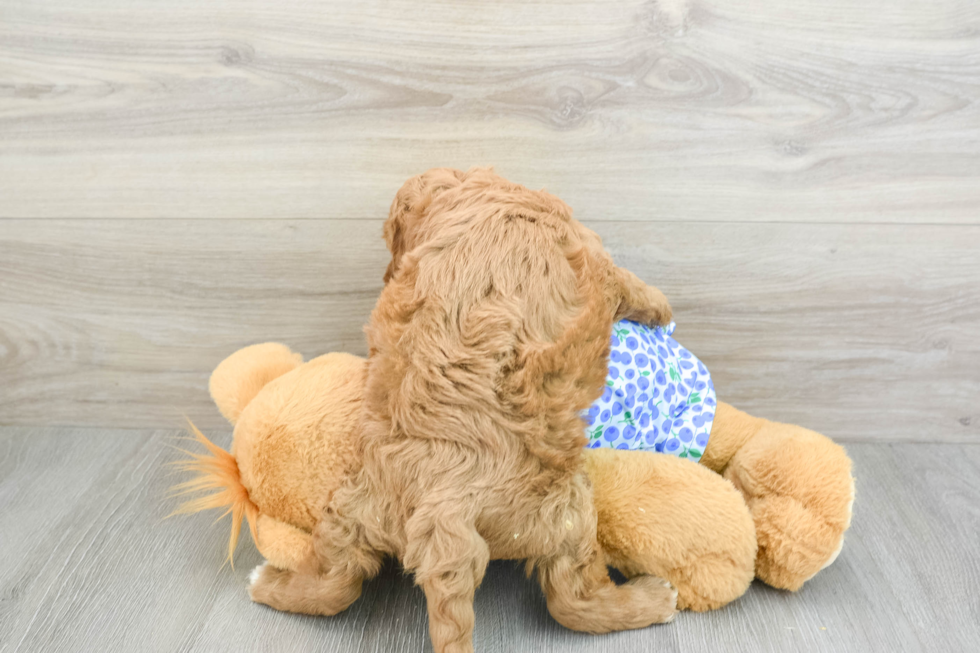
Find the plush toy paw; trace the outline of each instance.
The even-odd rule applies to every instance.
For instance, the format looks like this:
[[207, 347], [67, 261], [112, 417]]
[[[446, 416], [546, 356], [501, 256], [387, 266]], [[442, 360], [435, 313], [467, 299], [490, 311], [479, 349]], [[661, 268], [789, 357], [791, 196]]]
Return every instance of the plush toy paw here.
[[844, 532], [850, 526], [854, 489], [850, 460], [842, 448], [824, 436], [800, 427], [767, 422], [756, 435], [737, 452], [723, 473], [741, 491], [752, 514], [757, 536], [756, 576], [768, 584], [781, 589], [796, 590], [834, 560], [842, 548]]

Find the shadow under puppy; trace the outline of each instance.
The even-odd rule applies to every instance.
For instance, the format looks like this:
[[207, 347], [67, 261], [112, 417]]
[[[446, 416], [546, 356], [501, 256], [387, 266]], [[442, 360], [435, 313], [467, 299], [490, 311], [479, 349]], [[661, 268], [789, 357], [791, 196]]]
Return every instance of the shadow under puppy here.
[[610, 580], [596, 534], [597, 518], [583, 461], [584, 434], [580, 413], [600, 395], [606, 376], [612, 323], [623, 318], [651, 325], [668, 323], [672, 312], [664, 295], [613, 263], [597, 235], [573, 219], [569, 207], [550, 194], [514, 184], [485, 169], [434, 169], [409, 180], [397, 193], [383, 232], [393, 257], [385, 275], [386, 283], [367, 327], [369, 357], [358, 444], [364, 466], [334, 493], [313, 533], [312, 549], [298, 572], [261, 567], [251, 586], [252, 599], [283, 610], [332, 616], [358, 598], [363, 580], [377, 574], [383, 555], [396, 555], [425, 592], [434, 651], [472, 651], [473, 597], [490, 559], [527, 559], [528, 571], [536, 570], [552, 616], [568, 628], [596, 633], [641, 627], [670, 620], [675, 612], [676, 592], [662, 579], [642, 575], [619, 587]]

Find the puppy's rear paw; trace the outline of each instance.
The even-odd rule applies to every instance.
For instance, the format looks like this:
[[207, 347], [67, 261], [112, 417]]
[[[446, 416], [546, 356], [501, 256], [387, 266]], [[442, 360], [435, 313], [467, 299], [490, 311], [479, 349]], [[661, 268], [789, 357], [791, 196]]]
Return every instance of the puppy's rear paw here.
[[260, 577], [263, 571], [269, 564], [268, 562], [263, 562], [262, 564], [255, 567], [250, 573], [248, 577], [248, 587], [250, 594], [252, 589], [256, 584]]
[[649, 623], [670, 623], [676, 615], [678, 591], [667, 581], [658, 577], [649, 575], [643, 575], [632, 579], [626, 584], [633, 587], [638, 609], [642, 610], [643, 614], [649, 619]]
[[273, 566], [268, 561], [254, 568], [249, 576], [248, 592], [252, 601], [264, 604], [279, 610], [289, 610], [281, 605], [278, 599], [280, 594], [279, 587], [293, 573], [286, 570], [281, 570]]

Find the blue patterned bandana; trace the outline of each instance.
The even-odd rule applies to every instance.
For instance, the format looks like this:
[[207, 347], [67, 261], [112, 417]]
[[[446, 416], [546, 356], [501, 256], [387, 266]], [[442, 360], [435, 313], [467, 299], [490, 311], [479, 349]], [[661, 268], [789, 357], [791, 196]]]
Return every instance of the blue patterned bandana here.
[[707, 369], [701, 362], [672, 338], [676, 324], [653, 328], [629, 321], [619, 321], [613, 327], [609, 368], [604, 393], [583, 415], [590, 448], [606, 447], [620, 449], [655, 451], [699, 461], [707, 444], [716, 406], [714, 387]]

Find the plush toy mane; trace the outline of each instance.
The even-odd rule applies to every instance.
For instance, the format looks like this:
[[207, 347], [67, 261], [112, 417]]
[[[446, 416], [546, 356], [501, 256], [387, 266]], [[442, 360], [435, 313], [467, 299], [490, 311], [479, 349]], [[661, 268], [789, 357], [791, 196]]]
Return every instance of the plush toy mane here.
[[205, 496], [186, 500], [168, 516], [195, 513], [218, 508], [227, 508], [218, 520], [230, 514], [232, 519], [228, 548], [228, 561], [233, 568], [233, 558], [239, 537], [243, 518], [247, 519], [250, 531], [254, 541], [258, 541], [256, 526], [260, 509], [250, 498], [247, 490], [242, 483], [237, 461], [229, 452], [211, 442], [189, 419], [189, 426], [195, 440], [206, 448], [209, 453], [201, 454], [179, 449], [191, 457], [171, 463], [179, 470], [196, 474], [193, 478], [172, 487], [172, 497], [214, 489], [219, 491]]

